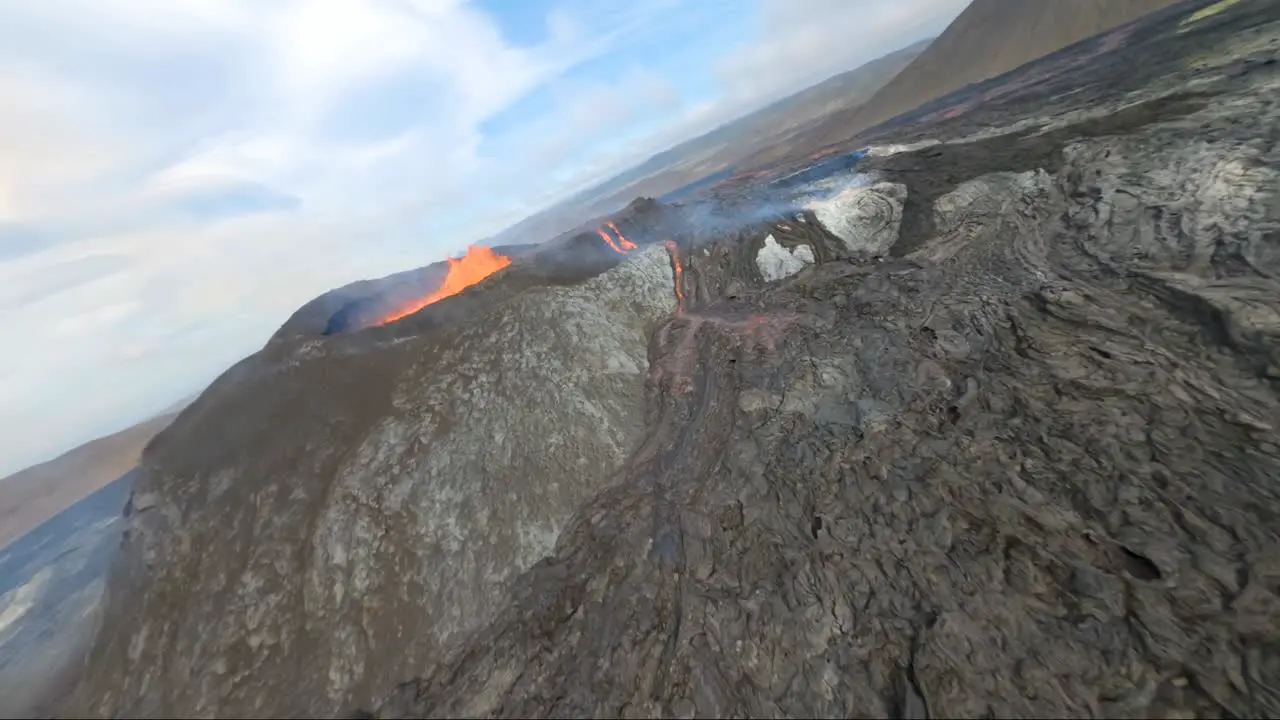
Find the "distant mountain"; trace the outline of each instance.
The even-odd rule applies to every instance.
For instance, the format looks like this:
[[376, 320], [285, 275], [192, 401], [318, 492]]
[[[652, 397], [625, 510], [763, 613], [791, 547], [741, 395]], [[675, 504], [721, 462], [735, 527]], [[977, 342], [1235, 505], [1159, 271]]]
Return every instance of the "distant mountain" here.
[[155, 434], [168, 425], [190, 398], [161, 415], [115, 433], [86, 443], [44, 463], [20, 471], [0, 480], [0, 549], [131, 470], [137, 463], [143, 449]]
[[724, 171], [750, 155], [784, 143], [787, 138], [835, 113], [855, 109], [906, 67], [929, 46], [931, 39], [926, 39], [835, 76], [658, 154], [641, 164], [607, 181], [526, 219], [503, 231], [489, 241], [495, 243], [516, 243], [537, 242], [574, 229], [590, 220], [617, 211], [637, 196], [661, 196], [708, 175]]
[[1174, 0], [975, 0], [923, 52], [865, 102], [827, 115], [818, 133], [821, 142], [837, 142], [961, 88], [997, 76], [1091, 36], [1143, 16], [1155, 10], [1174, 4]]

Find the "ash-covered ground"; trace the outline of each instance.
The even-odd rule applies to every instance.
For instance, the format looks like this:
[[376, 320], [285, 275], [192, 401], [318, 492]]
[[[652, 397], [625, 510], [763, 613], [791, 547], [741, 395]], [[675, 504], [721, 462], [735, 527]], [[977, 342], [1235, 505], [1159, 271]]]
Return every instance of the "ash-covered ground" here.
[[225, 375], [155, 440], [140, 469], [121, 552], [109, 579], [104, 624], [68, 713], [104, 716], [601, 717], [1263, 717], [1280, 715], [1280, 118], [1280, 4], [1243, 0], [1209, 16], [1191, 2], [1126, 29], [1099, 51], [1087, 43], [999, 79], [1011, 91], [953, 98], [963, 109], [882, 128], [858, 169], [862, 182], [768, 221], [733, 224], [758, 209], [756, 188], [720, 185], [716, 205], [681, 209], [640, 201], [616, 222], [641, 247], [622, 256], [584, 234], [535, 253], [468, 290], [391, 325], [335, 335], [281, 338]]

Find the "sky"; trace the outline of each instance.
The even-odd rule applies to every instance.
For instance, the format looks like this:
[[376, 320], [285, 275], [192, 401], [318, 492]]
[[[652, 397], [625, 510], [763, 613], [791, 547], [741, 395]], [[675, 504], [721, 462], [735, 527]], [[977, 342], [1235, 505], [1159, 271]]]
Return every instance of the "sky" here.
[[0, 3], [0, 325], [4, 334], [0, 373], [0, 477], [147, 418], [198, 392], [227, 367], [256, 350], [297, 307], [329, 288], [438, 261], [654, 154], [774, 100], [940, 31], [968, 3], [964, 0], [43, 0]]

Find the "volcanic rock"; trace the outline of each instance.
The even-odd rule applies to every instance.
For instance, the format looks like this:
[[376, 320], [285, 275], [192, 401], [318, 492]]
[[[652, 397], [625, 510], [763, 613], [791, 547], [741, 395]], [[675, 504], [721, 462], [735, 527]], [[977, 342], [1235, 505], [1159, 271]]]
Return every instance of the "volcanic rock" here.
[[903, 204], [907, 196], [906, 186], [898, 183], [878, 182], [868, 187], [849, 188], [831, 198], [812, 202], [809, 206], [819, 221], [844, 241], [849, 251], [862, 256], [878, 256], [886, 254], [898, 239], [903, 213]]
[[815, 262], [812, 250], [808, 244], [800, 244], [791, 249], [783, 248], [771, 234], [765, 237], [764, 244], [757, 253], [756, 260], [761, 274], [766, 281], [776, 281], [795, 274]]
[[456, 640], [491, 619], [512, 579], [548, 553], [569, 514], [608, 485], [643, 431], [642, 399], [650, 334], [675, 305], [668, 254], [654, 246], [578, 286], [530, 288], [434, 332], [378, 339], [362, 335], [272, 345], [222, 378], [152, 444], [137, 479], [120, 562], [110, 580], [105, 623], [81, 687], [82, 711], [105, 716], [327, 716], [339, 708], [371, 703], [376, 693], [407, 678]]
[[[555, 553], [526, 574], [494, 623], [389, 696], [380, 717], [1262, 717], [1280, 714], [1280, 442], [1280, 143], [1280, 78], [1267, 62], [1280, 46], [1280, 6], [1242, 1], [1205, 24], [1181, 24], [1204, 2], [1142, 28], [1132, 46], [1071, 77], [1077, 114], [1038, 116], [1036, 105], [1000, 105], [993, 117], [1029, 120], [1051, 132], [1019, 127], [879, 159], [864, 169], [908, 186], [901, 239], [883, 264], [830, 262], [767, 287], [697, 305], [662, 331], [664, 353], [678, 353], [686, 380], [650, 397], [649, 438], [629, 464], [625, 481], [585, 505], [563, 532]], [[720, 247], [690, 255], [687, 272], [709, 279], [731, 266]], [[1196, 88], [1212, 101], [1186, 104], [1170, 94], [1188, 82], [1191, 65], [1167, 61], [1193, 56], [1208, 79]], [[1130, 91], [1122, 78], [1154, 56], [1164, 60], [1162, 83]]]
[[[395, 325], [317, 341], [276, 343], [225, 376], [157, 439], [145, 457], [100, 636], [74, 707], [98, 716], [357, 714], [363, 717], [1273, 717], [1280, 709], [1280, 173], [1280, 4], [1242, 0], [1208, 17], [1201, 1], [1127, 29], [1123, 43], [1070, 48], [1001, 79], [1017, 89], [954, 117], [901, 126], [887, 141], [911, 149], [868, 157], [858, 169], [907, 192], [869, 190], [899, 214], [884, 262], [864, 262], [810, 213], [722, 232], [705, 245], [677, 236], [684, 309], [675, 313], [669, 266], [661, 245], [636, 251], [596, 277], [535, 283], [518, 264]], [[756, 262], [770, 235], [781, 248], [810, 245], [815, 266], [769, 283]], [[828, 217], [834, 232], [864, 205]]]

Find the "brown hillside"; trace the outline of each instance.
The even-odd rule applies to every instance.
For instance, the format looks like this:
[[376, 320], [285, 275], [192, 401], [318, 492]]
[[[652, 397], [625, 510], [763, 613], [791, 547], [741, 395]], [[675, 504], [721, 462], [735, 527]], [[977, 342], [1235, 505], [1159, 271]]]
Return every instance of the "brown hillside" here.
[[1177, 0], [974, 0], [923, 53], [865, 103], [832, 116], [820, 131], [825, 142], [841, 140], [970, 84], [992, 78], [1093, 35], [1172, 4]]
[[172, 412], [143, 422], [111, 435], [93, 440], [49, 461], [23, 470], [0, 480], [0, 548], [38, 526], [68, 507], [126, 473], [136, 465], [143, 448], [157, 432], [167, 426], [177, 413]]

